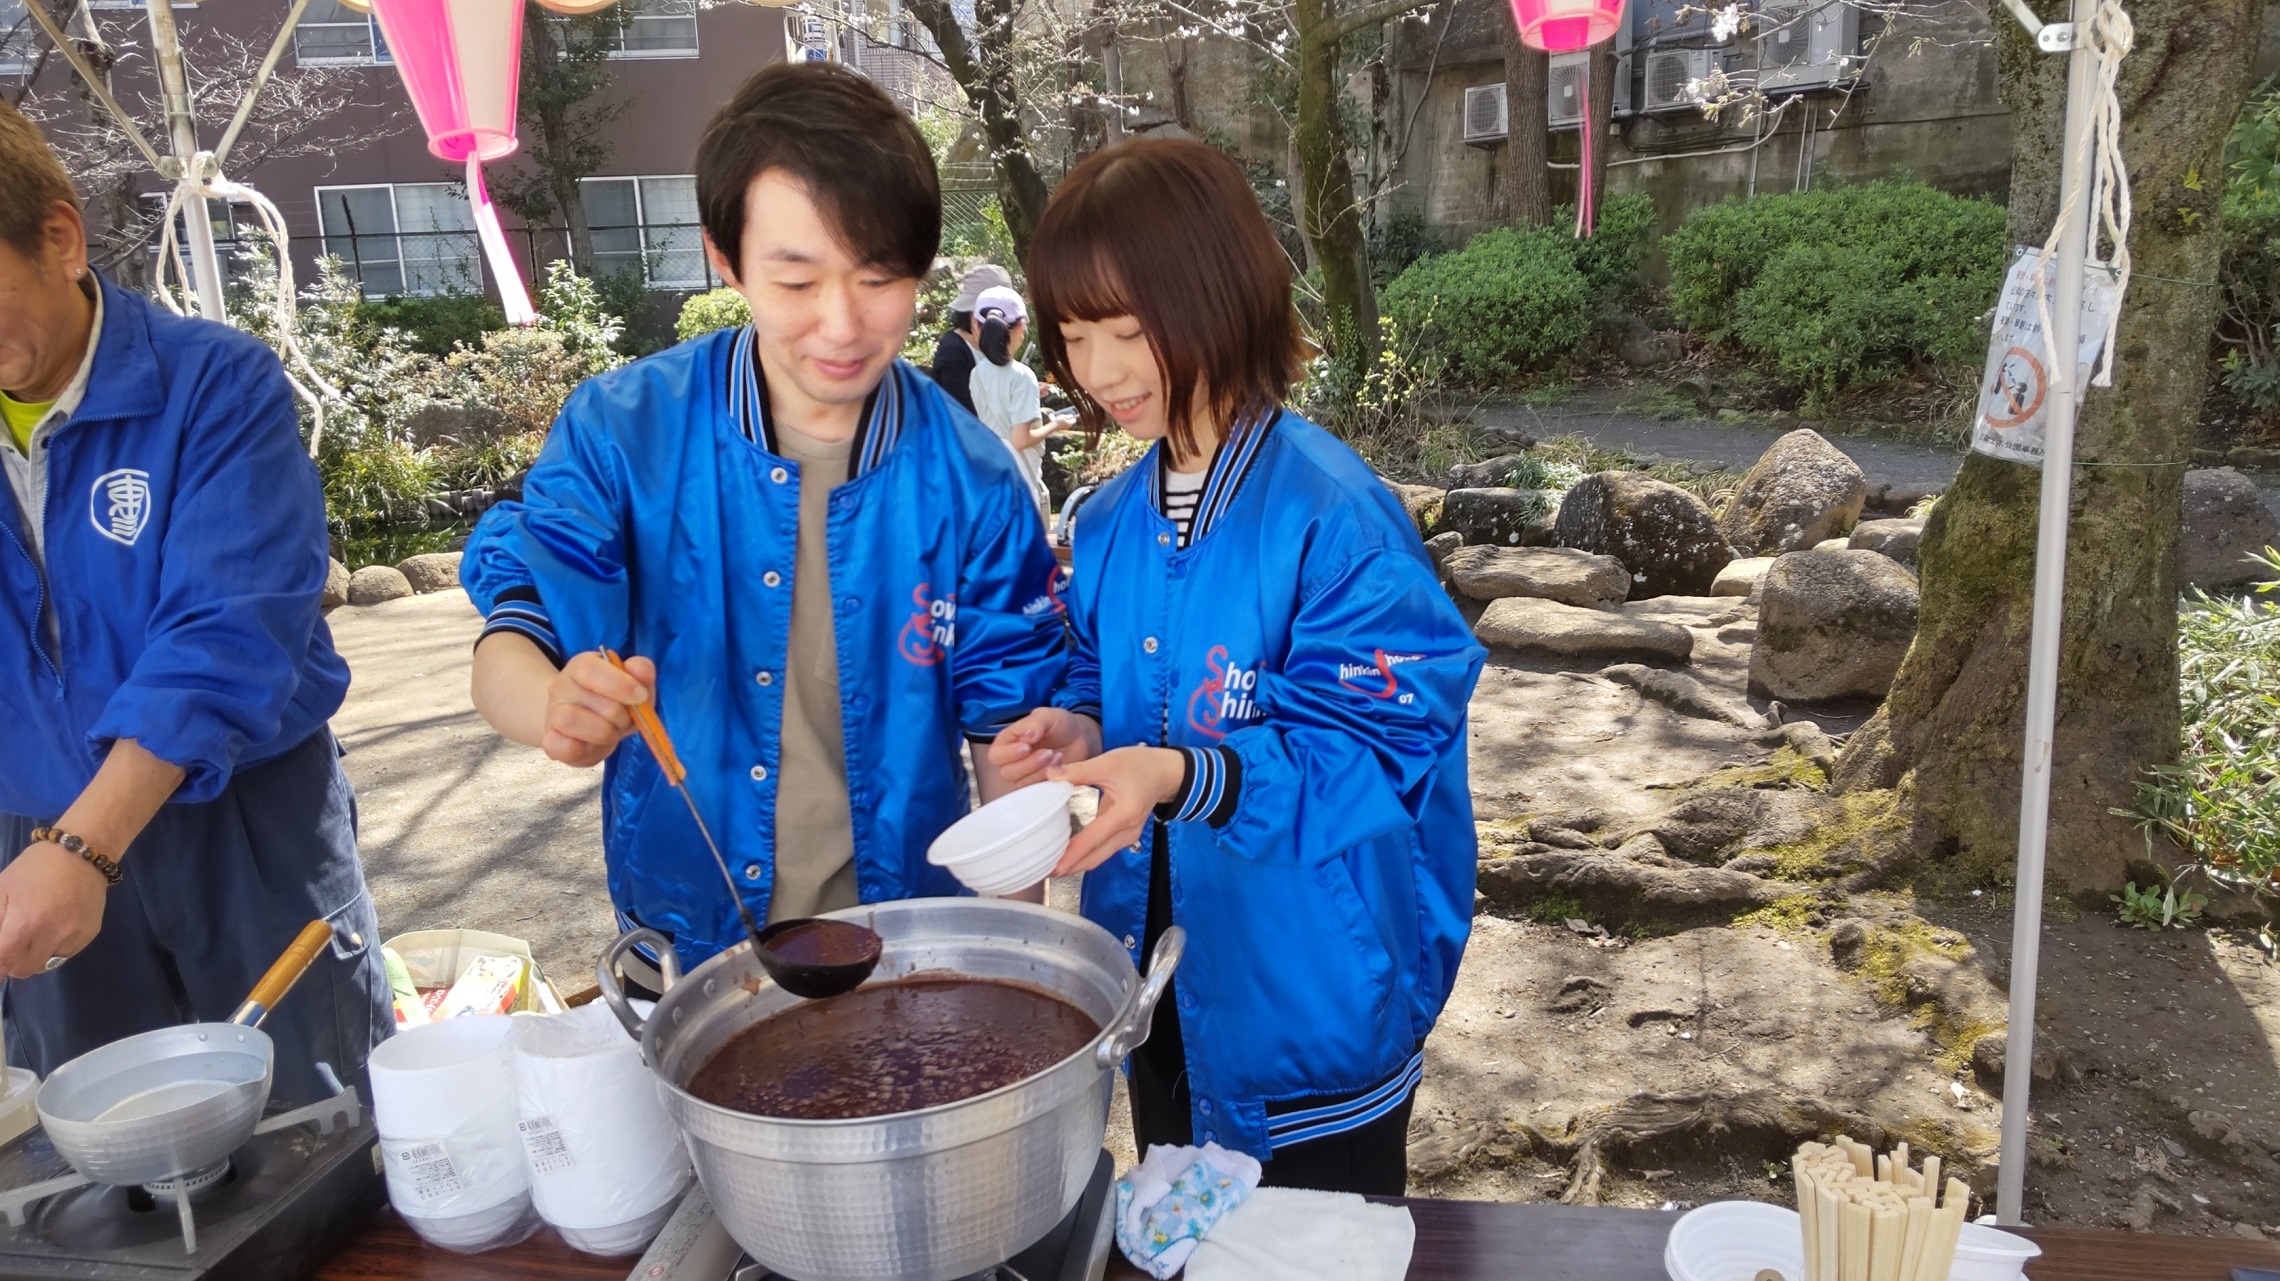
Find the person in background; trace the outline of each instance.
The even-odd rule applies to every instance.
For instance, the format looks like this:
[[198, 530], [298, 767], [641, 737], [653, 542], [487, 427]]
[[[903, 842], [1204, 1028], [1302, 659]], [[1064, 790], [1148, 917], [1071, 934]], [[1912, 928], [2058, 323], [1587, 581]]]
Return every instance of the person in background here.
[[1450, 993], [1471, 923], [1476, 846], [1466, 768], [1468, 700], [1485, 656], [1444, 591], [1409, 517], [1360, 456], [1282, 404], [1304, 361], [1288, 263], [1238, 166], [1216, 148], [1184, 140], [1137, 140], [1096, 152], [1056, 190], [1030, 246], [1031, 282], [1044, 355], [1092, 424], [1108, 419], [1154, 448], [1092, 498], [1076, 531], [1069, 678], [1052, 703], [1003, 732], [989, 753], [1011, 783], [1043, 775], [1101, 789], [1098, 816], [1070, 842], [1057, 874], [1085, 873], [1081, 910], [1143, 958], [1170, 925], [1186, 930], [1187, 953], [1129, 1070], [1136, 1146], [1214, 1141], [1262, 1160], [1266, 1184], [1393, 1196], [1406, 1188], [1406, 1132], [1427, 1036]]
[[992, 286], [978, 297], [975, 314], [982, 360], [972, 372], [971, 386], [976, 416], [1010, 447], [1038, 504], [1041, 519], [1050, 521], [1050, 500], [1043, 478], [1043, 442], [1058, 430], [1059, 424], [1043, 414], [1037, 376], [1019, 356], [1028, 338], [1026, 310], [1020, 295], [1010, 287]]
[[1011, 287], [1011, 277], [1004, 268], [993, 264], [982, 264], [968, 270], [962, 278], [959, 291], [950, 304], [950, 324], [938, 340], [930, 369], [930, 376], [957, 403], [971, 413], [975, 407], [969, 386], [971, 375], [976, 365], [976, 351], [979, 340], [975, 311], [982, 291], [994, 287]]
[[376, 918], [357, 857], [354, 798], [328, 725], [350, 682], [319, 609], [329, 558], [323, 499], [278, 358], [259, 341], [219, 322], [177, 317], [91, 271], [78, 201], [63, 167], [24, 116], [0, 103], [0, 460], [8, 479], [0, 510], [0, 908], [8, 1059], [44, 1076], [78, 1055], [134, 1033], [193, 1021], [225, 1021], [307, 922], [328, 920], [335, 940], [264, 1024], [276, 1047], [273, 1098], [296, 1105], [324, 1099], [360, 1076], [369, 1050], [393, 1028]]

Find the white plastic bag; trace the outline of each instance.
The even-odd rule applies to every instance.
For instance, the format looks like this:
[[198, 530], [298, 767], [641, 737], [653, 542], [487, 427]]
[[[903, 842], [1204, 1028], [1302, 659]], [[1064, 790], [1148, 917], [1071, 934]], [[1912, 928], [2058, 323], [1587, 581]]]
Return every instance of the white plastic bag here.
[[635, 1044], [607, 1008], [598, 1002], [559, 1015], [518, 1017], [511, 1041], [517, 1124], [537, 1210], [572, 1246], [597, 1255], [637, 1253], [664, 1223], [690, 1180], [690, 1163], [680, 1134], [663, 1106], [655, 1079]]

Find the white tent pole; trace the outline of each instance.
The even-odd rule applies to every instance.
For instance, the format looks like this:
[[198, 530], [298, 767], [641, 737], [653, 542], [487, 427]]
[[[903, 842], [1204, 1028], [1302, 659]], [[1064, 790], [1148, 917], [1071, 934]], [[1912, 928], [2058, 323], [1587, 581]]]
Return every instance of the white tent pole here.
[[[191, 174], [198, 164], [195, 120], [171, 0], [147, 0], [146, 7], [153, 40], [153, 52], [161, 83], [163, 106], [175, 154], [183, 174]], [[222, 283], [207, 204], [202, 195], [193, 202], [185, 202], [182, 208], [191, 267], [202, 317], [226, 322]]]
[[1997, 1201], [1997, 1220], [2008, 1225], [2021, 1223], [2029, 1130], [2038, 968], [2073, 458], [2073, 440], [2081, 387], [2078, 360], [2082, 303], [2091, 226], [2096, 214], [2089, 202], [2096, 58], [2088, 38], [2100, 0], [2073, 0], [2074, 42], [2070, 55], [2060, 180], [2062, 232], [2052, 268], [2056, 277], [2049, 338], [2048, 398], [2029, 649], [2026, 718]]

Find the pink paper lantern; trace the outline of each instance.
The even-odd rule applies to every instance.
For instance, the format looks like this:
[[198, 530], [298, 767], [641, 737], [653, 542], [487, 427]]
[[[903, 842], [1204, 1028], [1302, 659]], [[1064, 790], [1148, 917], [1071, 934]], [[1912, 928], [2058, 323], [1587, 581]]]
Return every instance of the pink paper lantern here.
[[1512, 0], [1514, 16], [1521, 39], [1531, 47], [1553, 53], [1566, 53], [1580, 51], [1614, 37], [1621, 21], [1625, 0]]

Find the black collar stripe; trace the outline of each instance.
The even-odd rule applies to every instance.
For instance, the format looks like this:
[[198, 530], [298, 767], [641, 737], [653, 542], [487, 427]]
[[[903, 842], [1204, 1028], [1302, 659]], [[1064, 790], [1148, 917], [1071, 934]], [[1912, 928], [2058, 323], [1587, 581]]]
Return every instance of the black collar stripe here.
[[[741, 434], [770, 454], [780, 456], [754, 331], [749, 324], [740, 331], [732, 347], [729, 394]], [[880, 385], [866, 398], [858, 431], [851, 445], [851, 457], [857, 462], [852, 476], [864, 475], [882, 462], [900, 437], [902, 422], [902, 394], [899, 360], [890, 365]]]
[[[1194, 508], [1186, 541], [1189, 546], [1202, 539], [1224, 514], [1250, 474], [1274, 417], [1243, 419], [1214, 453], [1199, 494], [1193, 497]], [[1150, 477], [1152, 501], [1159, 514], [1171, 519], [1167, 486], [1170, 467], [1169, 452], [1161, 442], [1155, 447], [1156, 465]]]

